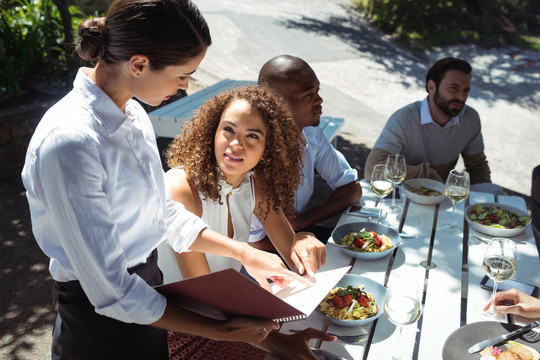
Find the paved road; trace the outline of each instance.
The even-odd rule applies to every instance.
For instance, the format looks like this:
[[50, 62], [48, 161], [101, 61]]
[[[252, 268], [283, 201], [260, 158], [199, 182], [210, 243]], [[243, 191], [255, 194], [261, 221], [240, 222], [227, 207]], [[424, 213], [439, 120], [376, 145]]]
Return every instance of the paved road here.
[[[194, 79], [204, 85], [210, 85], [224, 78], [255, 80], [259, 69], [265, 61], [278, 54], [289, 54], [302, 57], [312, 65], [321, 82], [321, 93], [325, 101], [323, 111], [328, 115], [346, 117], [346, 123], [342, 131], [342, 137], [354, 144], [371, 148], [388, 117], [395, 110], [426, 95], [424, 88], [425, 74], [430, 63], [445, 55], [466, 58], [473, 66], [473, 86], [468, 103], [479, 111], [482, 120], [486, 151], [491, 168], [493, 181], [507, 188], [526, 195], [530, 194], [532, 169], [540, 163], [540, 63], [540, 53], [528, 52], [510, 55], [516, 48], [489, 50], [468, 46], [457, 46], [414, 54], [396, 45], [387, 37], [372, 28], [351, 9], [350, 0], [299, 0], [291, 1], [267, 0], [263, 1], [241, 0], [195, 0], [211, 27], [214, 42]], [[354, 164], [363, 169], [364, 164]]]

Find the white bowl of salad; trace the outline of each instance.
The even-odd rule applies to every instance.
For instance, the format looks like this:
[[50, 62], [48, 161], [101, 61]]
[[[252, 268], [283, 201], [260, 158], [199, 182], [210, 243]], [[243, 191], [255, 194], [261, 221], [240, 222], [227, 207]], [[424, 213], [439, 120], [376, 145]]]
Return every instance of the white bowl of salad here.
[[527, 212], [511, 206], [497, 203], [478, 203], [467, 206], [465, 213], [465, 217], [470, 227], [475, 230], [490, 236], [499, 237], [511, 237], [519, 235], [525, 231], [530, 226], [531, 218]]

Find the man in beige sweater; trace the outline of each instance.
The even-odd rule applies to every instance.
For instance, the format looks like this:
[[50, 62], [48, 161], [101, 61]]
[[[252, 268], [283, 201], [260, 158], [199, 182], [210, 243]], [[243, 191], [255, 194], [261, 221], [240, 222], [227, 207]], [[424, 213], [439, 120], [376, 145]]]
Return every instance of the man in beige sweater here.
[[428, 96], [422, 101], [418, 101], [401, 108], [391, 115], [368, 157], [364, 171], [364, 176], [369, 182], [373, 167], [377, 164], [385, 162], [387, 155], [397, 153], [405, 155], [407, 166], [407, 178], [429, 178], [445, 182], [450, 171], [455, 167], [461, 154], [466, 168], [470, 175], [471, 184], [484, 184], [479, 190], [500, 193], [501, 189], [491, 183], [490, 171], [484, 150], [479, 114], [469, 106], [465, 105], [470, 90], [472, 68], [468, 62], [460, 59], [448, 57], [437, 61], [429, 70], [426, 76], [426, 89]]

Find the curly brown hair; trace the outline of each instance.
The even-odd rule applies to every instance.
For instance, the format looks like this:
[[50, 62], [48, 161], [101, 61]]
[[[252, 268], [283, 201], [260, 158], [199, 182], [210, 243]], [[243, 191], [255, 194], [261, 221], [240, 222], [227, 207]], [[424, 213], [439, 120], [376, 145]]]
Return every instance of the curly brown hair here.
[[214, 152], [214, 138], [223, 113], [230, 104], [236, 100], [245, 100], [259, 113], [268, 129], [266, 139], [266, 146], [260, 162], [253, 169], [255, 181], [262, 194], [272, 205], [272, 209], [277, 212], [281, 206], [285, 214], [290, 215], [294, 214], [294, 206], [295, 192], [303, 180], [303, 175], [301, 171], [303, 148], [305, 144], [302, 137], [282, 99], [270, 90], [259, 86], [246, 86], [222, 92], [204, 103], [202, 107], [197, 111], [191, 121], [184, 124], [181, 132], [171, 143], [166, 151], [166, 156], [169, 167], [183, 167], [186, 173], [187, 178], [204, 197], [222, 203], [219, 193], [220, 189], [218, 182], [222, 176], [217, 164]]

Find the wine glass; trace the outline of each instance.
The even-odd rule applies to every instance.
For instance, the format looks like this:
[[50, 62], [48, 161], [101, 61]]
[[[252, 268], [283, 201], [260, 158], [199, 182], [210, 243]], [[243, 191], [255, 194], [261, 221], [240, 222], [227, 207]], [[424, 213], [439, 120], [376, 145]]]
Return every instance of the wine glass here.
[[[371, 190], [376, 194], [379, 199], [379, 204], [383, 198], [394, 190], [394, 185], [389, 180], [387, 176], [387, 164], [379, 164], [374, 166], [371, 177], [370, 186]], [[380, 218], [380, 222], [384, 224], [385, 220]], [[381, 214], [382, 212], [382, 205], [381, 207]]]
[[386, 169], [387, 173], [387, 177], [392, 184], [394, 185], [394, 189], [392, 197], [392, 204], [390, 209], [394, 210], [398, 208], [395, 202], [395, 194], [397, 185], [401, 184], [404, 180], [406, 176], [406, 166], [405, 157], [400, 154], [391, 154], [387, 156], [386, 161], [387, 168]]
[[483, 261], [482, 267], [487, 276], [493, 280], [494, 284], [490, 307], [486, 310], [484, 315], [491, 316], [496, 315], [494, 311], [494, 302], [495, 296], [499, 282], [507, 280], [513, 277], [517, 270], [517, 251], [515, 242], [511, 240], [503, 238], [492, 238], [486, 250]]
[[468, 172], [464, 171], [460, 171], [453, 169], [448, 176], [445, 187], [445, 195], [451, 200], [453, 208], [452, 215], [452, 222], [443, 226], [441, 230], [447, 231], [453, 233], [457, 233], [462, 232], [460, 228], [457, 224], [455, 217], [456, 204], [466, 199], [469, 195], [470, 180]]
[[416, 323], [421, 314], [421, 300], [423, 289], [418, 282], [409, 277], [397, 276], [391, 275], [388, 287], [389, 290], [385, 299], [384, 306], [384, 312], [389, 321], [397, 326], [399, 333], [398, 344], [382, 356], [385, 359], [399, 360], [412, 358], [407, 352], [406, 347], [402, 342], [402, 335], [403, 327], [409, 325]]

